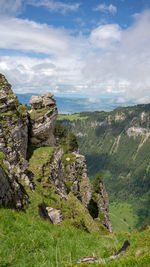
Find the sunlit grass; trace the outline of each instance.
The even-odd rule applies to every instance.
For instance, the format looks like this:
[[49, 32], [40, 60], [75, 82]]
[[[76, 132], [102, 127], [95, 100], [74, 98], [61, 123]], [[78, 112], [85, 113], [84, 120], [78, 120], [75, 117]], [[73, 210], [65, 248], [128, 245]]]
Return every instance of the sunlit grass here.
[[[105, 235], [101, 233], [88, 233], [84, 231], [73, 228], [68, 224], [61, 226], [55, 226], [46, 221], [34, 216], [27, 212], [26, 213], [8, 209], [1, 209], [0, 212], [0, 266], [28, 266], [39, 266], [62, 267], [71, 264], [76, 265], [76, 262], [79, 258], [92, 255], [101, 258], [106, 258], [115, 253], [122, 245], [125, 240], [128, 239], [131, 245], [125, 254], [116, 260], [106, 265], [109, 266], [149, 266], [150, 260], [149, 252], [150, 246], [150, 229], [140, 233], [136, 232], [131, 234], [129, 233], [123, 232]], [[90, 266], [96, 266], [95, 264]]]

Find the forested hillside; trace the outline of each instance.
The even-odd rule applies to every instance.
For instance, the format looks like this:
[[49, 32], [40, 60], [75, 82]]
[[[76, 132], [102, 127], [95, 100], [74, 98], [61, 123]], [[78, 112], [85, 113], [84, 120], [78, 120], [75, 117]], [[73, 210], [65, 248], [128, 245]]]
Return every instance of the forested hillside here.
[[111, 205], [110, 210], [112, 214], [112, 220], [118, 221], [118, 217], [120, 217], [125, 228], [125, 224], [128, 225], [127, 229], [139, 227], [145, 227], [150, 221], [150, 210], [149, 206], [150, 196], [150, 104], [140, 105], [132, 107], [118, 108], [111, 112], [87, 112], [70, 115], [59, 115], [58, 120], [62, 122], [68, 129], [70, 131], [74, 132], [78, 137], [80, 152], [86, 156], [89, 177], [95, 178], [96, 173], [101, 173], [108, 193]]

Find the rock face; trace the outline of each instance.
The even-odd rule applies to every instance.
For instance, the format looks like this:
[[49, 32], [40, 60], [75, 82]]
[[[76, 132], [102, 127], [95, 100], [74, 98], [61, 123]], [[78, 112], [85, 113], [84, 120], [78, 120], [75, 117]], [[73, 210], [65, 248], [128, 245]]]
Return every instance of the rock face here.
[[[64, 156], [66, 157], [63, 159], [64, 169], [64, 181], [68, 191], [71, 191], [83, 204], [86, 208], [90, 210], [91, 204], [93, 202], [97, 210], [97, 214], [93, 214], [93, 212], [92, 211], [91, 216], [96, 219], [96, 218], [110, 231], [108, 232], [112, 232], [112, 225], [110, 221], [108, 211], [109, 205], [109, 201], [107, 193], [105, 189], [105, 187], [102, 181], [99, 182], [98, 187], [98, 192], [95, 192], [92, 188], [91, 182], [90, 181], [87, 175], [87, 168], [85, 162], [85, 157], [82, 155], [76, 153], [72, 153]], [[96, 202], [95, 199], [93, 201], [94, 195], [96, 198]], [[92, 208], [93, 210], [93, 206], [92, 204]]]
[[88, 177], [87, 176], [87, 170], [85, 162], [85, 158], [84, 156], [77, 153], [73, 153], [65, 156], [63, 160], [64, 168], [64, 180], [66, 185], [71, 192], [81, 201], [85, 207], [88, 207], [88, 205], [92, 196], [92, 190], [90, 181]]
[[32, 96], [30, 102], [31, 106], [30, 117], [30, 143], [37, 146], [46, 145], [51, 146], [55, 146], [56, 142], [54, 135], [54, 131], [56, 122], [57, 112], [56, 101], [52, 98], [53, 94], [47, 93], [49, 94], [37, 96]]
[[64, 185], [64, 174], [62, 161], [63, 153], [63, 149], [59, 147], [57, 147], [54, 152], [52, 161], [50, 165], [51, 172], [48, 179], [49, 182], [54, 183], [56, 189], [56, 193], [60, 195], [61, 197], [65, 197], [67, 195], [65, 183]]
[[[57, 112], [56, 102], [50, 93], [45, 95], [36, 96], [32, 96], [30, 101], [31, 107], [30, 113], [27, 113], [26, 109], [21, 105], [12, 91], [10, 85], [7, 81], [4, 76], [0, 74], [0, 206], [11, 207], [19, 209], [23, 209], [24, 205], [28, 205], [28, 197], [23, 186], [24, 184], [30, 186], [31, 189], [34, 189], [34, 184], [32, 180], [33, 174], [35, 182], [39, 186], [44, 198], [54, 196], [61, 201], [61, 207], [66, 203], [73, 204], [73, 210], [76, 201], [76, 211], [72, 213], [78, 213], [79, 208], [88, 214], [87, 226], [90, 219], [94, 225], [98, 225], [92, 219], [97, 218], [111, 233], [112, 227], [108, 215], [108, 197], [104, 186], [102, 182], [99, 184], [98, 191], [96, 195], [96, 207], [98, 211], [97, 215], [92, 218], [90, 215], [91, 202], [94, 203], [93, 196], [94, 192], [87, 174], [87, 169], [84, 156], [74, 152], [69, 152], [66, 155], [62, 147], [56, 145], [54, 131], [56, 122]], [[60, 224], [62, 220], [62, 214], [60, 210], [50, 206], [50, 201], [48, 206], [44, 201], [39, 207], [39, 213], [42, 218], [48, 218], [54, 224]], [[26, 159], [27, 150], [29, 143], [32, 154], [32, 160], [28, 163]], [[84, 218], [79, 218], [75, 225], [85, 228]], [[75, 151], [75, 147], [68, 149], [66, 144], [66, 151]], [[100, 213], [102, 216], [97, 217]], [[22, 181], [24, 181], [22, 186]]]
[[25, 160], [27, 151], [28, 139], [28, 121], [26, 109], [21, 105], [17, 99], [15, 93], [14, 95], [11, 89], [11, 86], [2, 74], [0, 74], [0, 152], [4, 152], [6, 159], [9, 163], [10, 167], [15, 174], [20, 180], [20, 178], [24, 181], [26, 185], [29, 185], [33, 190], [34, 186], [32, 182], [32, 175], [28, 171], [28, 162]]
[[9, 169], [10, 166], [8, 162], [6, 160], [4, 164], [1, 160], [0, 169], [0, 206], [17, 208], [18, 209], [22, 209], [24, 206], [28, 204], [28, 198], [26, 194], [25, 195], [25, 191], [23, 192], [20, 184], [18, 183], [15, 175], [11, 168]]
[[103, 216], [100, 218], [100, 222], [110, 231], [108, 232], [113, 232], [112, 225], [109, 218], [109, 212], [108, 214], [109, 208], [109, 202], [108, 195], [107, 193], [103, 182], [100, 182], [99, 187], [99, 192], [97, 196], [97, 203], [99, 210]]

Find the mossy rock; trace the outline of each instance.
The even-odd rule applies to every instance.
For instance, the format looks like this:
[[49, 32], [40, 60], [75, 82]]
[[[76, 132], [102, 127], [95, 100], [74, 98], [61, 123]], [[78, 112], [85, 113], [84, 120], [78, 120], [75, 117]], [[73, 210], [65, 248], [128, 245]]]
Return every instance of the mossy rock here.
[[[88, 232], [97, 232], [101, 231], [99, 226], [98, 225], [93, 219], [86, 208], [83, 205], [72, 193], [71, 191], [68, 196], [68, 199], [64, 206], [61, 209], [64, 218], [69, 219], [73, 227], [79, 228]], [[101, 225], [100, 222], [99, 224]]]
[[54, 149], [55, 148], [46, 146], [40, 147], [38, 148], [33, 146], [29, 146], [28, 151], [27, 158], [29, 162], [29, 170], [33, 172], [35, 176], [36, 180], [37, 179], [47, 176], [47, 179], [51, 171], [51, 169], [46, 165], [49, 165], [52, 159], [54, 151]]
[[65, 180], [64, 182], [66, 186], [67, 190], [68, 195], [69, 194], [71, 190], [71, 186], [73, 185], [73, 181]]
[[71, 154], [64, 154], [63, 157], [63, 163], [65, 167], [68, 165], [70, 165], [76, 161], [76, 159], [75, 155], [74, 155], [70, 153]]
[[6, 158], [5, 154], [2, 152], [0, 152], [0, 166], [4, 171], [7, 177], [8, 173], [8, 168], [4, 163], [4, 161]]
[[31, 120], [35, 120], [43, 116], [49, 111], [52, 110], [48, 107], [42, 107], [42, 108], [34, 110], [33, 109], [30, 113], [30, 116]]

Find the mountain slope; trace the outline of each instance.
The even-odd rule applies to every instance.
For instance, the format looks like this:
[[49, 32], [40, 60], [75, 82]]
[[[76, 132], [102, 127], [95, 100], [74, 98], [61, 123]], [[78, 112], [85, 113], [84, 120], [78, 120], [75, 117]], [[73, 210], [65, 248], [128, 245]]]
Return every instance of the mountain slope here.
[[78, 137], [80, 150], [86, 157], [88, 169], [88, 173], [90, 177], [94, 177], [97, 173], [101, 173], [109, 195], [110, 202], [130, 202], [134, 215], [138, 215], [139, 221], [134, 223], [140, 226], [143, 222], [147, 224], [150, 220], [149, 198], [150, 200], [150, 120], [150, 104], [146, 105], [139, 105], [132, 107], [118, 108], [111, 112], [87, 112], [76, 114], [76, 117], [72, 118], [74, 115], [65, 116], [59, 115], [58, 120], [66, 126], [68, 130], [74, 132]]

